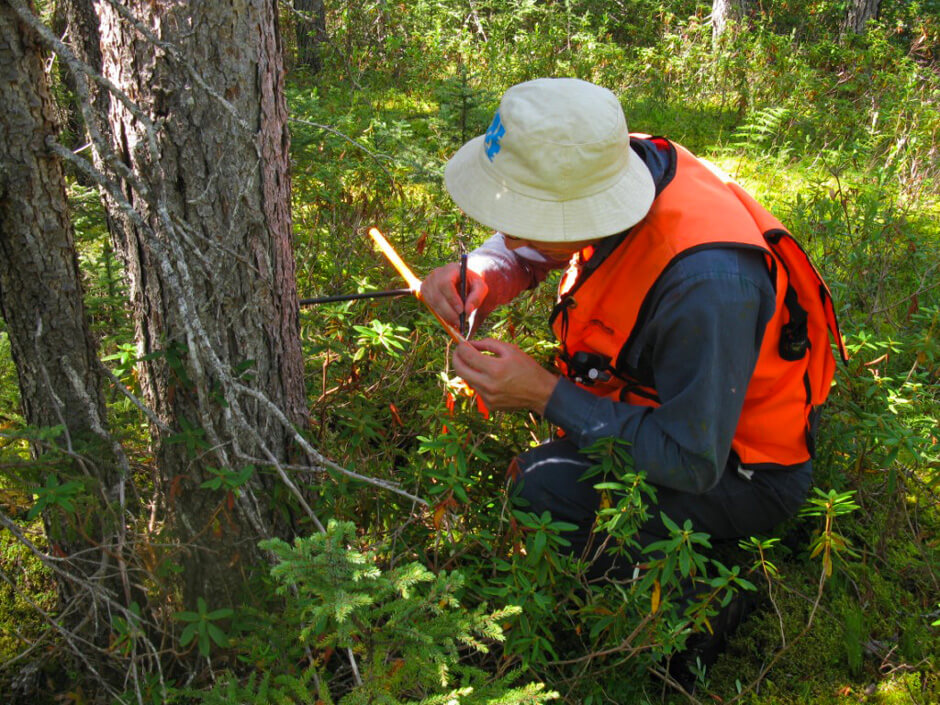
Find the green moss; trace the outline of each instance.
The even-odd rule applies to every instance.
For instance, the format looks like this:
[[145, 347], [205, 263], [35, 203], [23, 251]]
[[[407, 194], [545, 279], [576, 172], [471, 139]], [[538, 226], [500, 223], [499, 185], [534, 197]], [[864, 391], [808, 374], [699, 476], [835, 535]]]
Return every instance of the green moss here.
[[901, 672], [891, 674], [884, 680], [876, 685], [873, 692], [869, 694], [865, 702], [880, 705], [908, 705], [912, 703], [935, 703], [940, 702], [940, 680], [935, 669], [927, 670], [916, 669], [912, 672]]
[[[757, 678], [761, 670], [781, 649], [784, 639], [788, 645], [756, 692], [745, 701], [754, 705], [802, 705], [806, 703], [844, 703], [847, 695], [871, 703], [934, 703], [938, 701], [937, 655], [940, 651], [940, 629], [929, 626], [928, 614], [935, 608], [926, 582], [931, 570], [920, 550], [911, 550], [910, 537], [900, 532], [887, 538], [885, 554], [892, 559], [886, 562], [872, 558], [837, 572], [825, 587], [811, 630], [797, 640], [807, 623], [816, 591], [819, 563], [802, 559], [785, 561], [781, 580], [786, 589], [776, 588], [773, 601], [766, 596], [761, 608], [747, 620], [709, 675], [709, 691], [726, 700], [736, 695], [738, 684], [745, 686]], [[854, 530], [865, 536], [871, 525], [885, 526], [884, 518], [877, 514], [852, 526]], [[906, 573], [920, 578], [906, 583], [898, 578]]]
[[19, 391], [15, 366], [12, 360], [9, 337], [6, 331], [4, 322], [0, 318], [0, 426], [4, 426], [20, 418], [20, 410]]
[[[39, 559], [7, 530], [0, 532], [0, 623], [4, 628], [0, 630], [0, 664], [8, 663], [34, 642], [44, 631], [46, 625], [34, 605], [47, 612], [53, 611], [56, 604], [56, 591], [50, 572], [43, 567]], [[41, 531], [41, 524], [37, 521], [31, 528], [32, 533]], [[4, 676], [0, 669], [0, 685]], [[41, 541], [41, 537], [33, 536], [34, 540]]]

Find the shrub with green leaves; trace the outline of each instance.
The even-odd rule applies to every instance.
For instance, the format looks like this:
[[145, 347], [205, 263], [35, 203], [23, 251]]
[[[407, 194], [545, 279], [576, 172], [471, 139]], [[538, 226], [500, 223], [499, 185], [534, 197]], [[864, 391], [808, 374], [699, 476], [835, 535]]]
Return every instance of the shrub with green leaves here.
[[[231, 677], [200, 698], [205, 702], [308, 702], [312, 700], [349, 705], [372, 703], [429, 705], [455, 703], [482, 703], [506, 705], [544, 702], [555, 697], [540, 684], [513, 686], [521, 678], [518, 670], [496, 677], [470, 665], [467, 655], [488, 653], [490, 646], [504, 639], [504, 624], [513, 621], [520, 609], [511, 606], [490, 611], [483, 605], [468, 609], [461, 601], [465, 578], [458, 572], [433, 573], [416, 561], [381, 569], [379, 549], [361, 547], [353, 523], [331, 521], [325, 531], [290, 543], [275, 539], [262, 543], [279, 561], [270, 571], [287, 606], [272, 628], [301, 647], [295, 650], [303, 665], [286, 673], [257, 673], [239, 685]], [[208, 640], [218, 641], [211, 622], [227, 615], [202, 611], [177, 616], [190, 622], [184, 637], [191, 632], [209, 647]], [[265, 637], [256, 632], [249, 640]]]

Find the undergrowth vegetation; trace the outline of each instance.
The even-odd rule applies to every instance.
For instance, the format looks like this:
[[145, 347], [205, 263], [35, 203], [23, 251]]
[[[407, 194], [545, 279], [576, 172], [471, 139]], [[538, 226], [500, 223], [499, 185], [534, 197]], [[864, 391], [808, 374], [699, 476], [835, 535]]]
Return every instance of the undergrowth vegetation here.
[[[206, 670], [191, 682], [151, 679], [145, 701], [329, 703], [633, 703], [689, 700], [670, 683], [662, 666], [740, 590], [756, 594], [759, 606], [713, 669], [700, 669], [696, 699], [751, 703], [940, 702], [940, 177], [937, 3], [883, 3], [881, 20], [860, 36], [839, 37], [840, 4], [810, 0], [774, 1], [714, 44], [706, 6], [685, 0], [529, 2], [421, 0], [406, 4], [330, 2], [322, 71], [291, 70], [288, 83], [297, 274], [301, 298], [404, 286], [368, 243], [367, 227], [382, 229], [419, 276], [473, 248], [489, 235], [452, 205], [440, 181], [444, 162], [462, 142], [485, 131], [502, 92], [516, 82], [542, 76], [575, 76], [607, 86], [621, 97], [631, 130], [667, 136], [723, 167], [778, 216], [809, 251], [832, 289], [852, 359], [839, 369], [821, 428], [814, 490], [803, 512], [774, 535], [714, 548], [707, 537], [672, 523], [672, 537], [636, 580], [623, 583], [590, 580], [584, 565], [560, 552], [568, 526], [513, 505], [505, 493], [506, 471], [515, 454], [548, 438], [552, 430], [537, 416], [485, 412], [452, 374], [446, 335], [412, 297], [318, 305], [301, 312], [312, 444], [347, 469], [398, 485], [428, 506], [338, 474], [313, 481], [318, 514], [331, 520], [325, 533], [267, 546], [279, 559], [246, 606], [209, 606], [175, 615], [180, 649], [198, 649]], [[109, 368], [133, 389], [135, 349], [118, 266], [94, 192], [75, 183], [72, 193], [90, 314]], [[0, 542], [2, 685], [13, 689], [25, 651], [55, 640], [40, 616], [55, 602], [50, 580], [24, 546], [5, 532]], [[1, 502], [32, 546], [46, 547], [35, 507], [44, 500], [68, 513], [68, 492], [41, 486], [29, 471], [8, 343], [0, 334]], [[652, 491], [616, 442], [592, 448], [595, 478], [607, 500], [597, 521], [612, 553], [630, 545]], [[490, 317], [480, 334], [512, 341], [548, 365], [554, 348], [546, 320], [553, 296], [551, 281]], [[124, 398], [111, 400], [112, 424], [146, 467], [146, 420]], [[133, 650], [133, 619], [114, 623], [114, 648]], [[237, 492], [242, 481], [234, 470], [218, 477], [218, 491]], [[50, 692], [79, 675], [49, 675]], [[696, 600], [679, 599], [691, 580]], [[283, 12], [287, 38], [295, 15]]]

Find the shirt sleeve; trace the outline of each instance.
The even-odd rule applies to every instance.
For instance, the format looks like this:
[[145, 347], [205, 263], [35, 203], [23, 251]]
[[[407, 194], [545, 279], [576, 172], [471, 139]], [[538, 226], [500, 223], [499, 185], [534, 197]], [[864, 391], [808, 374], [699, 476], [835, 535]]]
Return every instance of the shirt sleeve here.
[[567, 261], [556, 260], [547, 257], [529, 247], [524, 247], [514, 250], [507, 248], [502, 234], [497, 232], [468, 255], [468, 268], [482, 276], [488, 287], [488, 293], [476, 316], [478, 325], [493, 309], [510, 301], [523, 291], [534, 287], [544, 280], [550, 271], [567, 265]]
[[633, 365], [642, 357], [653, 375], [662, 405], [654, 408], [629, 404], [599, 397], [563, 378], [559, 381], [545, 409], [545, 419], [561, 427], [579, 447], [585, 447], [602, 438], [615, 437], [629, 441], [636, 470], [645, 472], [650, 483], [686, 492], [703, 493], [715, 485], [726, 465], [749, 379], [755, 367], [765, 327], [775, 308], [775, 295], [761, 254], [742, 250], [712, 249], [691, 254], [669, 268], [651, 292], [654, 302], [649, 316], [628, 353]]

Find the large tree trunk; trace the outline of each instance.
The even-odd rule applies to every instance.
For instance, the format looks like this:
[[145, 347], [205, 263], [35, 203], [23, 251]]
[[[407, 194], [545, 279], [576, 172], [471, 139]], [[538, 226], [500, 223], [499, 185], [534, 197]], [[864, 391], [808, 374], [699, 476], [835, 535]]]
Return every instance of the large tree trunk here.
[[[232, 604], [243, 573], [262, 562], [255, 544], [264, 536], [287, 533], [291, 518], [283, 499], [274, 501], [272, 469], [292, 455], [292, 430], [284, 421], [303, 426], [307, 417], [303, 380], [289, 205], [288, 145], [282, 57], [275, 0], [234, 0], [210, 3], [175, 0], [98, 1], [103, 73], [124, 95], [112, 98], [109, 118], [114, 150], [122, 164], [112, 165], [122, 185], [107, 198], [117, 247], [126, 267], [143, 361], [140, 371], [144, 395], [158, 418], [153, 427], [157, 464], [184, 551], [184, 595], [189, 605], [203, 595], [211, 605]], [[255, 467], [247, 483], [235, 488], [236, 472]], [[221, 474], [228, 478], [216, 489], [201, 486]]]
[[42, 57], [34, 36], [5, 1], [0, 6], [0, 167], [0, 310], [7, 324], [26, 423], [35, 428], [61, 427], [53, 439], [33, 444], [38, 468], [45, 468], [38, 477], [24, 478], [32, 484], [79, 482], [84, 486], [70, 508], [50, 505], [43, 514], [52, 552], [65, 560], [57, 563], [56, 577], [60, 595], [60, 612], [65, 628], [104, 649], [111, 626], [107, 611], [115, 599], [126, 605], [131, 584], [121, 562], [121, 484], [125, 479], [119, 469], [118, 454], [109, 436], [102, 393], [103, 374], [86, 321], [79, 272], [68, 213], [62, 165], [46, 144], [57, 135]]
[[322, 67], [321, 46], [327, 40], [326, 27], [326, 9], [324, 0], [295, 0], [294, 7], [299, 13], [296, 23], [297, 64], [310, 68], [313, 73], [319, 72]]
[[880, 5], [880, 0], [850, 0], [847, 13], [843, 27], [843, 32], [852, 32], [858, 34], [863, 33], [867, 24], [870, 20], [877, 19]]

